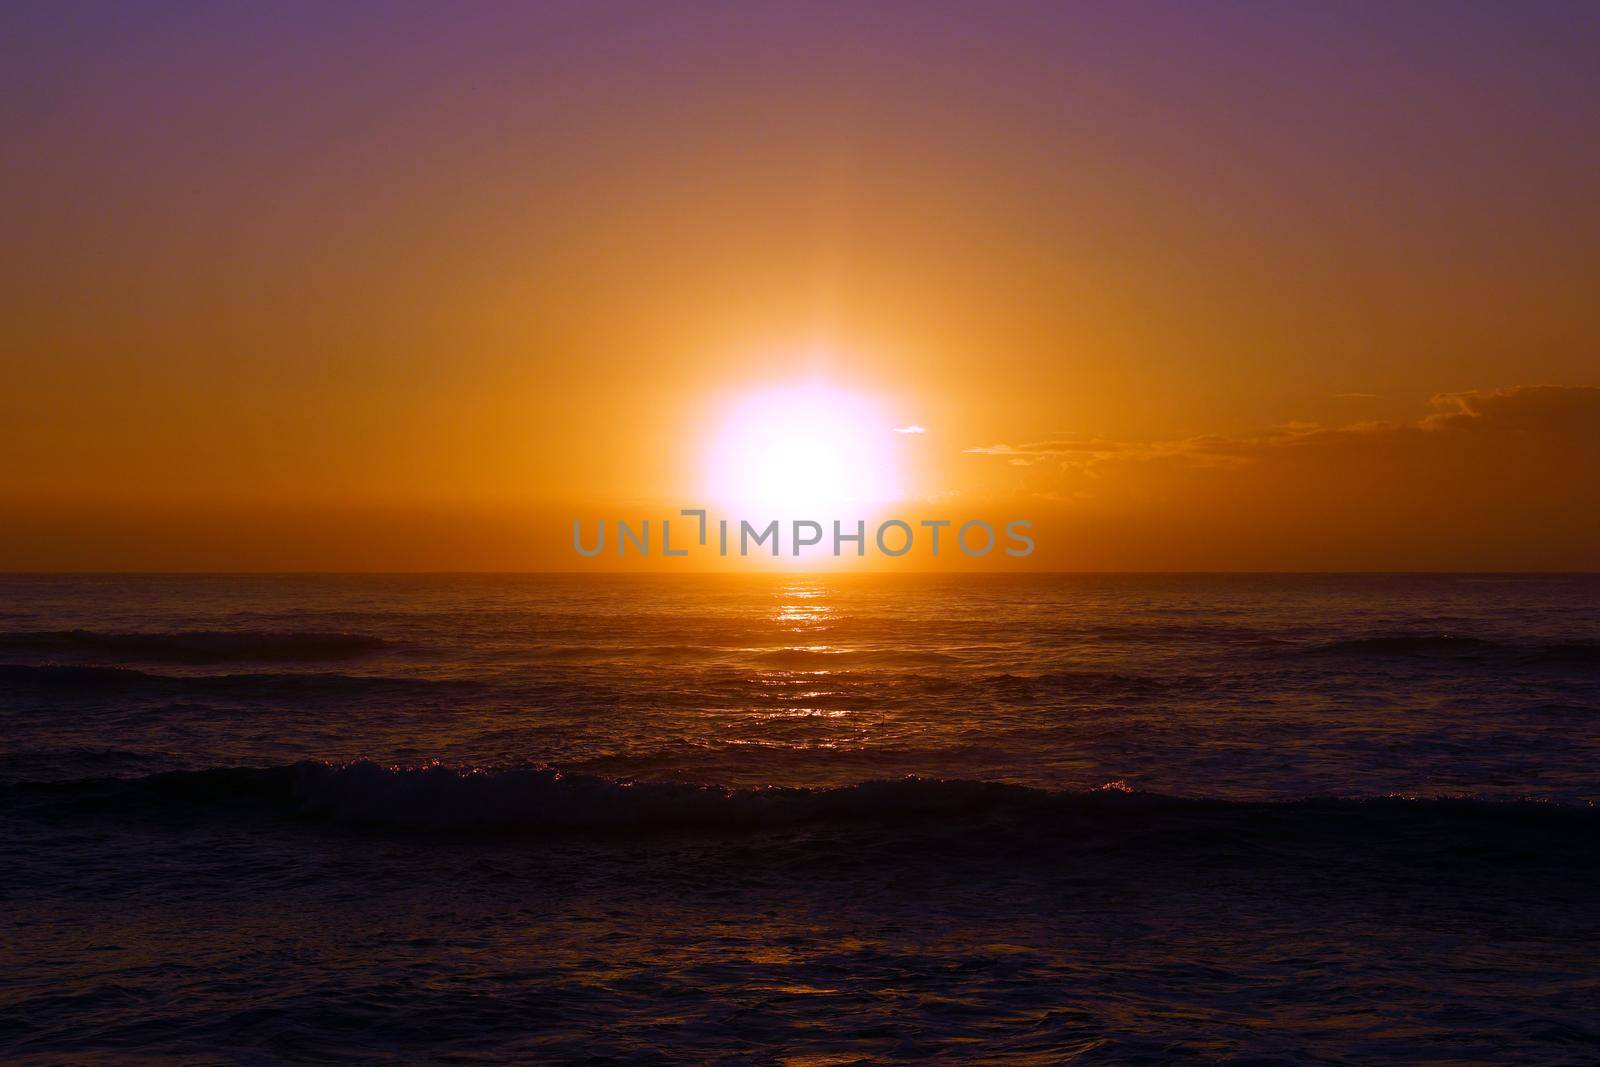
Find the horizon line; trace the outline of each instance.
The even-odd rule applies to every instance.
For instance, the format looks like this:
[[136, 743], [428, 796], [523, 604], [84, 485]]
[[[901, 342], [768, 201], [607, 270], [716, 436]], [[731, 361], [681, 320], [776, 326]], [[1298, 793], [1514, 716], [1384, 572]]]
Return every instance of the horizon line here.
[[401, 577], [440, 576], [601, 577], [709, 577], [742, 576], [758, 577], [813, 576], [1002, 576], [1006, 577], [1051, 576], [1458, 576], [1557, 577], [1600, 576], [1600, 570], [1483, 569], [1188, 569], [1073, 569], [984, 571], [977, 569], [845, 570], [833, 569], [757, 570], [535, 569], [298, 570], [10, 570], [0, 569], [0, 578], [29, 577]]

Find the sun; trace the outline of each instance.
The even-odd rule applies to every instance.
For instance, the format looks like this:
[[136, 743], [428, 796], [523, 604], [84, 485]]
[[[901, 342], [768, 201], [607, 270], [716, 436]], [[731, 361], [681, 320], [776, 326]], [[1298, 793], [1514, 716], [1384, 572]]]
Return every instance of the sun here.
[[715, 421], [706, 456], [708, 490], [713, 500], [734, 518], [767, 519], [856, 520], [899, 495], [892, 424], [871, 397], [823, 383], [809, 382], [759, 389], [733, 397]]

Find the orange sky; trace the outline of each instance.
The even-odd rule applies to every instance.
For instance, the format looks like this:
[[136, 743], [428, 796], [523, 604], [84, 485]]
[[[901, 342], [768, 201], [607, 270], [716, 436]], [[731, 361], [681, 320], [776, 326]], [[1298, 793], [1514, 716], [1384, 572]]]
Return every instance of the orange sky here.
[[0, 569], [529, 569], [574, 567], [572, 517], [668, 513], [706, 498], [706, 442], [739, 396], [804, 380], [872, 399], [887, 425], [926, 428], [894, 440], [900, 514], [1034, 518], [1040, 547], [1022, 566], [1076, 569], [1586, 569], [1600, 566], [1600, 421], [1599, 200], [1600, 27], [1581, 7], [1453, 4], [1384, 9], [1152, 6], [847, 6], [541, 7], [484, 3], [452, 17], [424, 8], [214, 10], [11, 4], [0, 18], [5, 257], [0, 269]]

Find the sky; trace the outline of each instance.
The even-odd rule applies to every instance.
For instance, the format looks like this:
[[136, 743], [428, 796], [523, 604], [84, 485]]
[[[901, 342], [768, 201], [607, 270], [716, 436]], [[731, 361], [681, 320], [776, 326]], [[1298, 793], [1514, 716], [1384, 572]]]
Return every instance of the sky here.
[[[13, 4], [0, 10], [0, 456], [0, 569], [313, 570], [506, 570], [681, 565], [575, 556], [571, 521], [675, 514], [678, 507], [781, 508], [730, 488], [774, 469], [811, 486], [883, 466], [870, 514], [1030, 519], [1038, 551], [977, 566], [1131, 570], [1600, 569], [1600, 556], [1600, 144], [1600, 9], [1588, 3], [1232, 4]], [[803, 414], [817, 395], [826, 411], [858, 413], [807, 441], [738, 438], [754, 397]], [[772, 445], [784, 456], [731, 475], [729, 458]], [[803, 436], [805, 418], [758, 417]]]

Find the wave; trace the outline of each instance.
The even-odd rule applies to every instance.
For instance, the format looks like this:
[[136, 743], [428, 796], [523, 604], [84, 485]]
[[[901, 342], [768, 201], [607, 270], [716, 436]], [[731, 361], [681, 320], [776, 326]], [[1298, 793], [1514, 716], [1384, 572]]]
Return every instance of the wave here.
[[768, 648], [746, 648], [735, 643], [713, 644], [641, 644], [629, 645], [583, 644], [542, 645], [523, 650], [531, 658], [544, 661], [611, 661], [632, 664], [643, 662], [679, 663], [754, 664], [764, 667], [806, 669], [839, 669], [847, 667], [918, 667], [956, 663], [957, 657], [948, 653], [931, 650], [878, 648], [874, 647], [792, 646]]
[[47, 768], [51, 779], [82, 776], [87, 774], [106, 775], [125, 775], [132, 771], [172, 766], [176, 761], [165, 753], [83, 745], [64, 745], [35, 748], [20, 748], [0, 752], [0, 776], [19, 779], [36, 778], [41, 768]]
[[1577, 640], [1540, 642], [1512, 642], [1465, 635], [1418, 633], [1401, 633], [1363, 636], [1314, 646], [1304, 650], [1309, 654], [1345, 656], [1439, 658], [1509, 662], [1526, 665], [1566, 666], [1588, 668], [1600, 666], [1600, 641]]
[[703, 785], [628, 782], [537, 767], [467, 771], [443, 766], [403, 768], [360, 762], [342, 765], [307, 762], [263, 768], [234, 767], [0, 786], [5, 804], [71, 816], [134, 815], [143, 810], [179, 811], [188, 816], [262, 814], [323, 823], [407, 830], [650, 831], [682, 830], [751, 831], [882, 822], [941, 834], [998, 828], [1031, 834], [1098, 833], [1139, 825], [1176, 847], [1210, 837], [1236, 847], [1248, 839], [1290, 840], [1331, 835], [1363, 840], [1401, 828], [1434, 843], [1451, 834], [1477, 840], [1498, 830], [1514, 835], [1558, 825], [1579, 831], [1592, 849], [1600, 842], [1600, 809], [1533, 801], [1398, 797], [1261, 801], [1176, 797], [1131, 791], [1119, 782], [1091, 791], [1054, 791], [990, 781], [906, 777], [831, 788], [775, 787], [738, 789]]
[[1112, 671], [1094, 670], [1056, 670], [1035, 674], [1017, 674], [1005, 673], [986, 676], [982, 681], [991, 689], [1007, 696], [1033, 698], [1047, 696], [1096, 695], [1105, 694], [1133, 696], [1160, 694], [1174, 687], [1172, 681]]
[[247, 631], [207, 631], [151, 633], [66, 630], [0, 633], [0, 652], [26, 655], [111, 657], [143, 661], [206, 665], [233, 662], [319, 662], [348, 660], [363, 657], [391, 647], [391, 642], [374, 636], [345, 633]]
[[1381, 655], [1423, 655], [1445, 653], [1469, 653], [1492, 647], [1492, 643], [1480, 638], [1448, 635], [1422, 635], [1402, 634], [1398, 635], [1370, 636], [1338, 641], [1313, 647], [1310, 652], [1324, 654]]
[[672, 644], [605, 645], [583, 644], [558, 644], [532, 647], [524, 651], [531, 658], [541, 660], [583, 660], [637, 662], [641, 660], [662, 661], [692, 660], [714, 654], [715, 650], [702, 645]]
[[64, 697], [88, 697], [110, 695], [162, 697], [212, 694], [239, 697], [368, 695], [430, 687], [463, 686], [468, 682], [385, 676], [365, 676], [323, 672], [305, 673], [264, 673], [180, 676], [146, 672], [130, 668], [72, 665], [28, 665], [0, 664], [0, 688], [14, 694], [39, 694]]
[[1282, 641], [1281, 635], [1255, 627], [1211, 621], [1196, 623], [1173, 622], [1169, 623], [1144, 622], [1136, 623], [1095, 623], [1072, 628], [1067, 632], [1078, 633], [1098, 641], [1115, 644], [1172, 643], [1268, 645]]
[[930, 666], [955, 662], [958, 658], [950, 654], [928, 650], [902, 649], [810, 647], [785, 647], [752, 651], [748, 658], [756, 662], [781, 667], [816, 669], [835, 668], [847, 666], [872, 666], [907, 667]]

